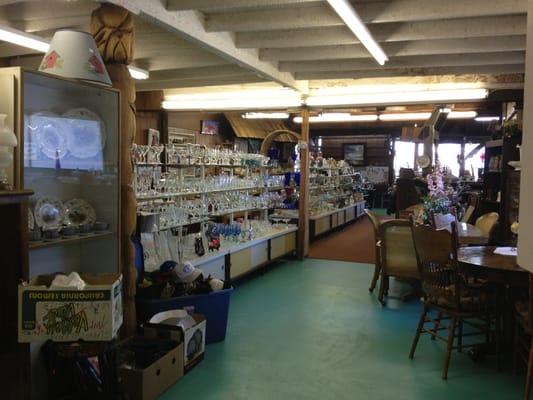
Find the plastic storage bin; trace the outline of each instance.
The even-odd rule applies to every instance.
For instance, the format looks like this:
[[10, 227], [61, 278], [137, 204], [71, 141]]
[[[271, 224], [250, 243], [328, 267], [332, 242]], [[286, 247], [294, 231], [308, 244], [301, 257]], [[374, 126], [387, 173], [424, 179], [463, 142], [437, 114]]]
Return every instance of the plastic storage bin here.
[[222, 341], [225, 339], [229, 312], [230, 296], [233, 288], [223, 290], [203, 295], [188, 296], [165, 299], [153, 299], [149, 300], [141, 299], [137, 299], [137, 310], [139, 321], [144, 322], [148, 321], [152, 316], [160, 312], [175, 309], [194, 307], [194, 313], [204, 314], [206, 321], [206, 344]]

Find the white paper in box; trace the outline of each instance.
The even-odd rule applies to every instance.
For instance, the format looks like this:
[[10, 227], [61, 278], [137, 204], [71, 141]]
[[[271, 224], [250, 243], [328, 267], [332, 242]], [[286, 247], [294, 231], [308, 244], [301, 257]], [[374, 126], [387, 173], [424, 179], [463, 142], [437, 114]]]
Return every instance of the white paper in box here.
[[53, 275], [43, 275], [35, 277], [27, 284], [20, 284], [18, 290], [18, 341], [24, 343], [48, 339], [56, 341], [73, 341], [77, 340], [96, 341], [105, 341], [112, 340], [116, 335], [123, 321], [122, 306], [122, 274], [108, 274], [96, 275], [81, 274], [82, 279], [88, 284], [82, 291], [75, 288], [48, 288], [53, 279]]

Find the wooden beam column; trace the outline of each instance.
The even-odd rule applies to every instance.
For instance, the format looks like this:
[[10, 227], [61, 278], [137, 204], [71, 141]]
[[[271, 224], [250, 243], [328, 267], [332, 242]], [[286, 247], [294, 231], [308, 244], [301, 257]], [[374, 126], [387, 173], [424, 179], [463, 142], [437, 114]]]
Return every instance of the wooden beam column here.
[[302, 260], [309, 254], [309, 219], [310, 215], [309, 208], [309, 176], [310, 172], [309, 151], [309, 109], [305, 107], [302, 111], [302, 120], [300, 146], [300, 192], [299, 196], [298, 243], [297, 255], [300, 260]]
[[120, 177], [120, 239], [121, 243], [120, 266], [120, 271], [123, 275], [123, 305], [124, 321], [121, 333], [123, 337], [134, 334], [136, 329], [135, 297], [137, 276], [135, 266], [135, 253], [131, 238], [136, 228], [136, 199], [132, 188], [133, 176], [133, 166], [130, 154], [136, 129], [135, 86], [128, 69], [128, 65], [133, 59], [134, 26], [133, 17], [127, 9], [106, 3], [92, 12], [90, 28], [106, 66], [114, 88], [119, 89], [121, 94], [120, 117], [119, 147]]

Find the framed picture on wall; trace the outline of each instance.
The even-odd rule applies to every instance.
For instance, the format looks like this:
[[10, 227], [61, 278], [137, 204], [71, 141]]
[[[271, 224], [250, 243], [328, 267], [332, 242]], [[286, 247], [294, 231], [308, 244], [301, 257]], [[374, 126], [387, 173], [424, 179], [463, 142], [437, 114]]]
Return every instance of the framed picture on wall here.
[[344, 152], [344, 160], [350, 164], [356, 166], [361, 166], [366, 164], [365, 159], [365, 143], [355, 143], [353, 144], [344, 144], [343, 148]]
[[202, 120], [201, 123], [201, 128], [200, 133], [204, 135], [217, 135], [219, 130], [219, 125], [218, 121], [212, 120]]

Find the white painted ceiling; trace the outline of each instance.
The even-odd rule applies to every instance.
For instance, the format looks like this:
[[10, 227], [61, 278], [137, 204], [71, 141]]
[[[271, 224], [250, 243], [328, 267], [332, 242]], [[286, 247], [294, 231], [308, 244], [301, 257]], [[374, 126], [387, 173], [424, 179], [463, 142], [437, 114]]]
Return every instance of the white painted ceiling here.
[[[473, 79], [488, 75], [487, 81], [501, 82], [524, 71], [527, 0], [359, 0], [351, 2], [390, 59], [384, 66], [379, 66], [324, 0], [111, 0], [110, 2], [124, 6], [136, 14], [135, 64], [150, 71], [150, 80], [138, 83], [140, 89], [165, 89], [271, 81], [305, 91], [311, 86], [327, 86], [328, 82], [343, 82], [361, 79], [393, 79], [397, 77], [425, 77], [432, 81], [443, 76], [469, 76]], [[9, 1], [0, 1], [0, 26], [11, 26], [49, 39], [58, 28], [88, 29], [90, 13], [99, 4], [94, 1]], [[0, 43], [0, 59], [7, 65], [35, 66], [42, 56], [30, 50], [5, 43]]]

